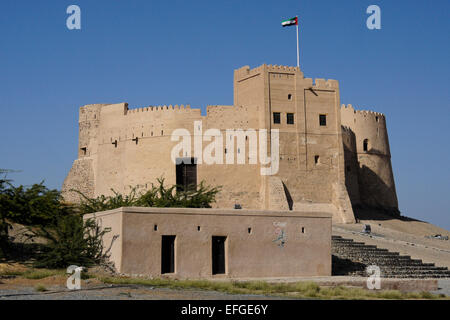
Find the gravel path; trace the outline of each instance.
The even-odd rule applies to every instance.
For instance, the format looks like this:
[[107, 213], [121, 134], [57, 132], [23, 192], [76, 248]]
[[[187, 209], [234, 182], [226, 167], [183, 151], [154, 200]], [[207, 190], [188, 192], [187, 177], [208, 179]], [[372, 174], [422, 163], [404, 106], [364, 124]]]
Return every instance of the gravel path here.
[[450, 297], [450, 279], [439, 279], [438, 282], [438, 286], [439, 290], [435, 291], [432, 291], [432, 293], [439, 294], [444, 294]]
[[156, 288], [144, 286], [132, 285], [105, 285], [79, 290], [71, 291], [62, 287], [57, 287], [49, 288], [49, 291], [41, 293], [36, 291], [33, 287], [19, 287], [4, 289], [0, 288], [0, 300], [187, 300], [256, 300], [279, 299], [286, 299], [286, 298], [258, 295], [235, 295], [212, 291], [192, 290], [178, 290], [163, 288]]

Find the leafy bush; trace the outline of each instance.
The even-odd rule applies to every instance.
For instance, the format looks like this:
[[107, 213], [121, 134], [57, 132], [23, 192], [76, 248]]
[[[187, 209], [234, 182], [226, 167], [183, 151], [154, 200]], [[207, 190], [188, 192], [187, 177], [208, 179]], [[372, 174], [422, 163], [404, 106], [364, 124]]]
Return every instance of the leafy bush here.
[[10, 223], [8, 223], [8, 214], [7, 216], [8, 210], [8, 188], [9, 182], [6, 177], [7, 170], [0, 169], [0, 175], [5, 175], [5, 178], [0, 177], [0, 259], [4, 257], [9, 246], [9, 241], [8, 232], [11, 227]]
[[8, 254], [12, 249], [8, 233], [12, 223], [16, 223], [27, 227], [31, 238], [44, 238], [46, 243], [41, 252], [35, 252], [35, 265], [39, 267], [56, 268], [65, 268], [71, 264], [82, 265], [86, 266], [101, 262], [105, 258], [103, 254], [102, 237], [109, 229], [101, 230], [94, 220], [83, 221], [82, 216], [74, 210], [75, 208], [64, 203], [59, 190], [51, 190], [44, 186], [43, 182], [27, 187], [22, 186], [16, 187], [12, 185], [10, 180], [6, 180], [7, 170], [0, 170], [0, 176], [6, 176], [0, 180], [0, 258], [14, 255]]
[[107, 228], [101, 229], [93, 219], [83, 220], [82, 216], [78, 214], [70, 214], [72, 215], [61, 216], [57, 221], [56, 225], [49, 230], [45, 227], [40, 227], [35, 231], [37, 236], [43, 237], [48, 240], [47, 246], [39, 256], [35, 264], [36, 267], [57, 268], [65, 268], [70, 265], [89, 266], [102, 263], [107, 259], [103, 252], [102, 236], [111, 230]]
[[44, 227], [49, 228], [56, 225], [61, 217], [72, 214], [73, 209], [61, 202], [61, 196], [59, 191], [55, 190], [51, 190], [44, 186], [43, 182], [27, 187], [22, 186], [16, 187], [12, 185], [11, 181], [6, 179], [7, 170], [0, 170], [0, 174], [5, 175], [0, 181], [0, 258], [8, 256], [12, 249], [8, 231], [12, 228], [12, 223], [16, 223], [28, 227], [32, 235], [36, 228]]
[[51, 190], [44, 186], [43, 182], [27, 187], [22, 186], [14, 187], [6, 177], [7, 170], [0, 170], [0, 178], [4, 175], [5, 179], [0, 179], [0, 258], [6, 254], [10, 245], [8, 231], [11, 227], [11, 223], [16, 223], [27, 227], [32, 238], [38, 237], [46, 240], [46, 244], [37, 252], [35, 266], [49, 268], [65, 268], [70, 265], [88, 266], [105, 262], [107, 258], [104, 252], [102, 239], [104, 234], [111, 230], [100, 228], [93, 219], [83, 220], [83, 214], [130, 206], [209, 208], [220, 188], [205, 186], [203, 182], [197, 186], [184, 191], [178, 191], [176, 184], [167, 188], [164, 184], [164, 179], [158, 179], [158, 186], [153, 185], [148, 191], [138, 193], [138, 187], [133, 187], [128, 195], [123, 195], [114, 191], [112, 196], [102, 196], [92, 199], [77, 191], [81, 196], [81, 203], [76, 206], [66, 204], [58, 190]]
[[128, 195], [123, 195], [112, 189], [113, 196], [106, 196], [102, 195], [96, 198], [89, 198], [82, 193], [76, 190], [72, 190], [79, 193], [81, 197], [81, 201], [77, 208], [81, 214], [91, 213], [129, 206], [154, 207], [175, 207], [198, 208], [210, 208], [212, 203], [215, 202], [215, 198], [221, 187], [216, 187], [206, 186], [203, 181], [195, 188], [189, 188], [185, 191], [181, 191], [177, 190], [177, 185], [173, 185], [169, 187], [164, 186], [164, 178], [158, 178], [158, 185], [152, 184], [150, 190], [143, 192], [138, 192], [138, 187], [133, 187]]
[[163, 178], [158, 179], [159, 186], [152, 185], [151, 189], [146, 192], [139, 197], [136, 202], [135, 206], [152, 207], [174, 207], [197, 208], [210, 208], [212, 203], [215, 202], [215, 196], [220, 191], [220, 187], [205, 186], [204, 181], [203, 181], [195, 188], [189, 188], [185, 191], [177, 191], [177, 184], [166, 189]]

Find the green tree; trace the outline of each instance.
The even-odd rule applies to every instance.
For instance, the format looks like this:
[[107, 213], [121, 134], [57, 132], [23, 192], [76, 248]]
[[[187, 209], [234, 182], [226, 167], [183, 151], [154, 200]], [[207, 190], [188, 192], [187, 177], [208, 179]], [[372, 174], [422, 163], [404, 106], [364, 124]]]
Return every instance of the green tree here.
[[79, 193], [81, 198], [80, 204], [76, 207], [81, 214], [91, 213], [129, 206], [154, 207], [175, 207], [198, 208], [210, 208], [211, 204], [215, 202], [215, 198], [218, 192], [220, 192], [220, 187], [216, 187], [206, 186], [203, 181], [194, 188], [189, 188], [185, 191], [177, 191], [177, 185], [165, 186], [163, 178], [159, 178], [156, 185], [152, 184], [151, 188], [144, 192], [138, 192], [138, 187], [133, 187], [128, 195], [123, 195], [111, 189], [113, 195], [109, 196], [102, 195], [95, 198], [89, 198], [82, 193], [76, 190], [71, 190]]
[[36, 267], [57, 268], [65, 268], [70, 265], [87, 266], [104, 263], [107, 257], [103, 252], [103, 244], [102, 239], [104, 234], [111, 230], [108, 228], [101, 229], [93, 219], [83, 220], [82, 216], [78, 214], [71, 214], [69, 215], [61, 216], [57, 221], [55, 226], [49, 230], [41, 225], [37, 230], [36, 235], [44, 237], [48, 242], [42, 253], [39, 256], [35, 264]]

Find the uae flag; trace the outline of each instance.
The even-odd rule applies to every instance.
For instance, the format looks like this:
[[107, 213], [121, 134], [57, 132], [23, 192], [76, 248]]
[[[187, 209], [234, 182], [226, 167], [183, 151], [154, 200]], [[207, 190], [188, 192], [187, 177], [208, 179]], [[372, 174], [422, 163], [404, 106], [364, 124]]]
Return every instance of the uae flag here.
[[298, 17], [296, 17], [286, 20], [282, 21], [282, 26], [284, 27], [289, 26], [298, 25]]

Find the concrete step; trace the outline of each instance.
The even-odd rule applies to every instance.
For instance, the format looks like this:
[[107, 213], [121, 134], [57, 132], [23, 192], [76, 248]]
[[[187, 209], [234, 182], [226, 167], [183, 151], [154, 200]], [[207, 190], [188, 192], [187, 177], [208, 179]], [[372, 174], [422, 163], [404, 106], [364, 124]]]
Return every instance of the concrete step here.
[[397, 252], [393, 252], [373, 245], [366, 245], [361, 242], [356, 242], [351, 239], [346, 239], [339, 236], [332, 236], [332, 253], [336, 258], [333, 257], [333, 272], [337, 272], [341, 275], [345, 274], [350, 275], [368, 277], [365, 268], [369, 265], [376, 265], [380, 267], [381, 277], [396, 278], [450, 278], [450, 273], [448, 268], [435, 266], [433, 263], [424, 263], [419, 259], [413, 259], [409, 256], [405, 255], [401, 255]]

